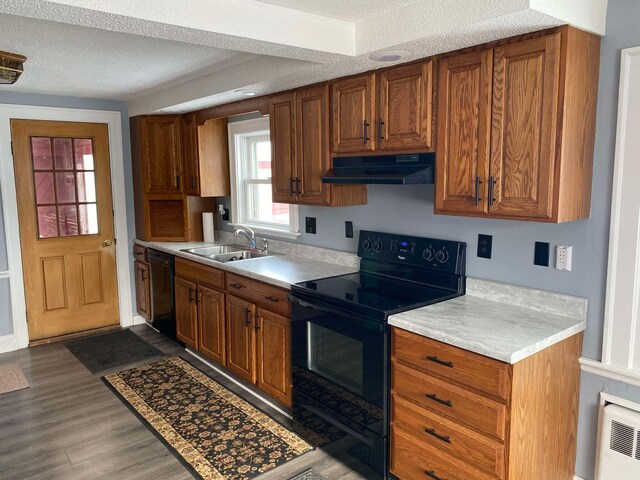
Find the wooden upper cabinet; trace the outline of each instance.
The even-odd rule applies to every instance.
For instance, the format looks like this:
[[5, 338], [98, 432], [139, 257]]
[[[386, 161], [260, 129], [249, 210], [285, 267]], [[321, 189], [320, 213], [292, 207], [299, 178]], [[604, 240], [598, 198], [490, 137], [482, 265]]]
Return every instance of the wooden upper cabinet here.
[[378, 142], [378, 149], [382, 150], [405, 149], [427, 149], [433, 147], [432, 135], [433, 83], [433, 60], [426, 62], [397, 67], [380, 73], [380, 95], [379, 116], [377, 128]]
[[294, 93], [287, 93], [271, 97], [269, 110], [271, 151], [272, 155], [272, 197], [274, 202], [291, 203], [295, 200], [294, 187], [296, 173], [295, 168], [296, 148]]
[[323, 205], [330, 203], [329, 188], [322, 183], [322, 178], [330, 167], [329, 136], [329, 86], [325, 84], [298, 91], [295, 96], [296, 140], [296, 174], [294, 187], [299, 203]]
[[181, 117], [177, 115], [160, 115], [156, 116], [144, 116], [141, 120], [142, 150], [142, 158], [145, 192], [149, 194], [176, 194], [182, 192], [181, 131]]
[[332, 149], [334, 153], [345, 153], [371, 151], [375, 149], [376, 107], [375, 97], [376, 75], [372, 73], [337, 81], [331, 86], [332, 108]]
[[176, 335], [178, 339], [193, 348], [198, 348], [197, 306], [197, 285], [194, 283], [176, 276], [175, 281], [175, 302], [176, 324]]
[[184, 191], [187, 195], [207, 197], [225, 196], [230, 195], [227, 118], [207, 120], [203, 125], [196, 125], [196, 113], [189, 113], [182, 116], [182, 136], [184, 173], [183, 175]]
[[488, 207], [487, 196], [483, 194], [486, 189], [488, 175], [490, 144], [492, 50], [484, 50], [442, 59], [439, 64], [438, 114], [438, 154], [436, 158], [436, 184], [435, 207], [437, 213], [452, 212], [486, 212]]
[[[443, 57], [440, 61], [438, 108], [438, 150], [437, 155], [435, 213], [550, 222], [563, 222], [589, 218], [590, 212], [600, 41], [598, 36], [567, 26], [550, 33], [519, 41], [498, 42], [492, 49]], [[478, 199], [476, 203], [476, 176], [478, 180]]]
[[561, 34], [552, 35], [504, 46], [496, 47], [494, 51], [493, 100], [491, 144], [491, 163], [489, 183], [489, 203], [491, 213], [495, 215], [514, 215], [531, 217], [552, 218], [552, 210], [558, 111]]

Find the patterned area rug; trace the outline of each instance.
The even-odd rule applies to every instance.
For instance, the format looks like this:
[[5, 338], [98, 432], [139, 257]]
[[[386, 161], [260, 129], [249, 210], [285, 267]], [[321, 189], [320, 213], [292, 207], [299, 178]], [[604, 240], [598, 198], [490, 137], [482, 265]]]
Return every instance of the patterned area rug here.
[[165, 360], [104, 376], [103, 380], [116, 394], [190, 470], [196, 478], [209, 479], [251, 479], [313, 449], [308, 443], [182, 359], [174, 357]]
[[165, 356], [162, 352], [151, 345], [130, 330], [120, 330], [115, 332], [93, 336], [65, 342], [64, 344], [92, 374], [155, 358]]

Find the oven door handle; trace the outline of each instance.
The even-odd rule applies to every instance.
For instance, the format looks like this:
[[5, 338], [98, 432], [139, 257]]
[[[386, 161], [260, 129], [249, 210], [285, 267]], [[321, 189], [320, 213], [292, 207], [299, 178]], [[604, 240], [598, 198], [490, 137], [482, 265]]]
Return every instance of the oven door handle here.
[[288, 297], [290, 301], [299, 305], [306, 308], [310, 308], [336, 314], [339, 315], [349, 317], [353, 316], [353, 312], [351, 312], [330, 306], [322, 302], [315, 300], [311, 302], [301, 299], [295, 295], [289, 294]]
[[303, 403], [298, 405], [316, 415], [327, 422], [337, 427], [345, 432], [349, 434], [371, 447], [374, 447], [374, 442], [359, 432], [327, 414], [321, 409], [312, 405], [305, 403]]

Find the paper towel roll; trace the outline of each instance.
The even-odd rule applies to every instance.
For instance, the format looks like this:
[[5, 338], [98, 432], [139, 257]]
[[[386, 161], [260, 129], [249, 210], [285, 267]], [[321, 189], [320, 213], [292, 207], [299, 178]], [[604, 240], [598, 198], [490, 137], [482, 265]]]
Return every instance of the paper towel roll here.
[[214, 242], [214, 218], [212, 212], [203, 212], [202, 214], [204, 242], [208, 242], [209, 243]]

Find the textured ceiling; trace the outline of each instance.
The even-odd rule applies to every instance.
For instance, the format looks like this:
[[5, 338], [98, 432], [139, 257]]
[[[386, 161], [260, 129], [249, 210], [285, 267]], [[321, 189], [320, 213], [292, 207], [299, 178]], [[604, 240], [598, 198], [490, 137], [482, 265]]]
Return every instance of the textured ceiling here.
[[0, 92], [4, 90], [120, 100], [128, 100], [204, 74], [208, 74], [257, 57], [251, 54], [108, 31], [9, 15], [0, 15], [0, 50], [8, 51], [26, 55], [25, 72], [14, 86], [0, 86]]
[[260, 2], [291, 9], [351, 22], [358, 22], [371, 17], [379, 15], [391, 10], [418, 2], [420, 0], [258, 0]]

